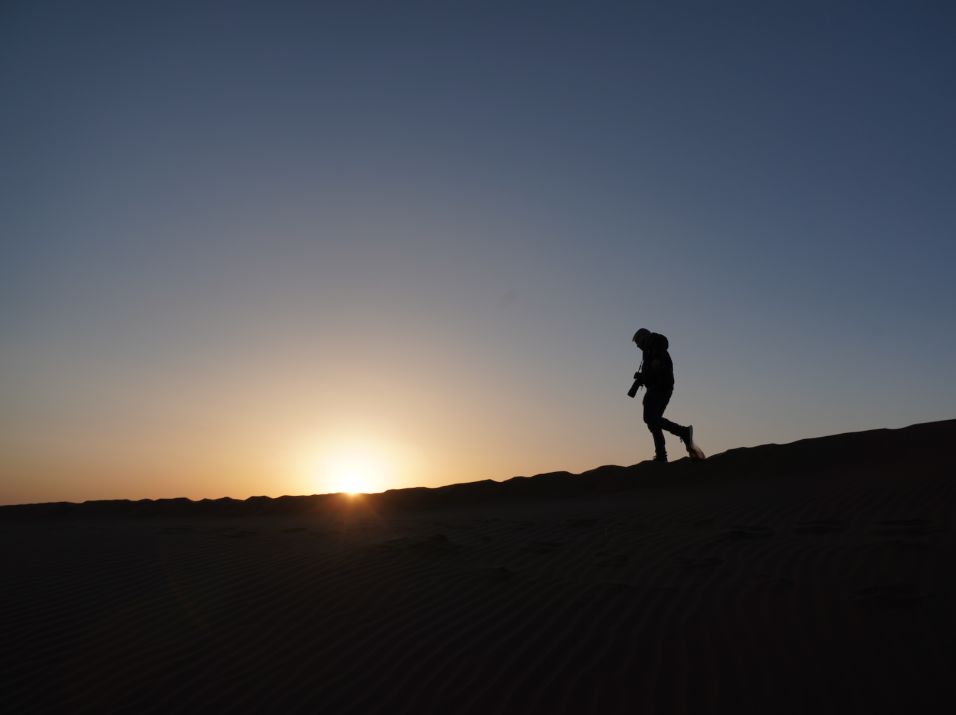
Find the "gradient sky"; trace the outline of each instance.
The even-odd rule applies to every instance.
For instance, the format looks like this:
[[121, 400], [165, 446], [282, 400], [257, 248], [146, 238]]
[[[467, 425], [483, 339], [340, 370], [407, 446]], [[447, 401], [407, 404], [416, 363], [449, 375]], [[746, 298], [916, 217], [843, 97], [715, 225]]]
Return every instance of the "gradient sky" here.
[[328, 460], [369, 460], [377, 472], [371, 488], [438, 484], [640, 461], [653, 455], [638, 403], [625, 397], [640, 355], [629, 339], [641, 325], [669, 335], [678, 382], [668, 417], [693, 424], [705, 451], [956, 417], [956, 91], [956, 5], [949, 2], [304, 2], [29, 2], [3, 2], [0, 17], [0, 503], [117, 498], [276, 495], [332, 491]]

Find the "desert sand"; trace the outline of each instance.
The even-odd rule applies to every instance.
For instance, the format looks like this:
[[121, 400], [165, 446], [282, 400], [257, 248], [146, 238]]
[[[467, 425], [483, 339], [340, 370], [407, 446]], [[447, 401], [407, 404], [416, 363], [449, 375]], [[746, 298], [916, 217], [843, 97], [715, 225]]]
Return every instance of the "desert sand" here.
[[577, 476], [564, 473], [351, 498], [339, 495], [193, 502], [183, 500], [37, 505], [0, 508], [2, 548], [2, 692], [6, 712], [388, 712], [696, 713], [701, 712], [947, 712], [956, 707], [956, 425], [956, 420], [728, 451], [703, 462], [604, 467]]

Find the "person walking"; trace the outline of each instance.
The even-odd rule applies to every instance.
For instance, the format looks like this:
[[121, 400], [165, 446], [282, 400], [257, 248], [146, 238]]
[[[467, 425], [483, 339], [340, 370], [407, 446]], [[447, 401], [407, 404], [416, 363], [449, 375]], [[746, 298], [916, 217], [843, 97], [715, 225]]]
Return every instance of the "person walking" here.
[[663, 335], [641, 328], [634, 335], [632, 340], [642, 352], [642, 361], [638, 370], [634, 375], [634, 382], [628, 395], [633, 398], [641, 386], [646, 388], [643, 403], [643, 419], [652, 435], [655, 449], [654, 462], [666, 463], [668, 460], [666, 451], [664, 434], [665, 430], [679, 437], [686, 448], [691, 459], [704, 459], [705, 455], [693, 441], [693, 425], [683, 426], [664, 418], [663, 414], [672, 396], [675, 381], [672, 360], [668, 351], [670, 341]]

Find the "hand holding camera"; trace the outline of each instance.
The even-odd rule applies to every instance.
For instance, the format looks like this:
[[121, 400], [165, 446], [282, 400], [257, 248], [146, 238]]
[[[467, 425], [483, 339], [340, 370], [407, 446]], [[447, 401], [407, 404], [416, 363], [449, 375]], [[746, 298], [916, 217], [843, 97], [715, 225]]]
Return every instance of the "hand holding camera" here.
[[634, 373], [634, 381], [630, 389], [627, 394], [630, 398], [634, 398], [639, 388], [643, 386], [643, 375], [639, 372]]

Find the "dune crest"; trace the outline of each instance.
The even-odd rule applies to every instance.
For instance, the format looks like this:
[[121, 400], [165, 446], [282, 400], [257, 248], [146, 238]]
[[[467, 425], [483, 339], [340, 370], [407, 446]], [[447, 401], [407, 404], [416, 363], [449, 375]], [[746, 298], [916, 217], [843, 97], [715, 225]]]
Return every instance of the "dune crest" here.
[[[728, 450], [696, 465], [686, 457], [664, 466], [647, 462], [626, 467], [609, 464], [578, 474], [563, 471], [540, 474], [531, 477], [519, 476], [500, 482], [489, 479], [434, 488], [416, 487], [391, 490], [363, 497], [371, 508], [414, 508], [441, 507], [520, 498], [560, 498], [681, 483], [705, 480], [733, 480], [757, 475], [765, 479], [802, 472], [819, 475], [836, 471], [881, 471], [898, 467], [934, 470], [956, 465], [956, 454], [947, 446], [956, 443], [956, 419], [914, 425], [899, 429], [880, 429], [807, 439], [781, 445], [773, 444]], [[212, 515], [235, 516], [274, 515], [339, 511], [342, 500], [338, 494], [302, 496], [253, 496], [243, 500], [228, 498], [192, 500], [187, 498], [42, 503], [0, 507], [0, 517], [54, 515], [191, 516]]]

